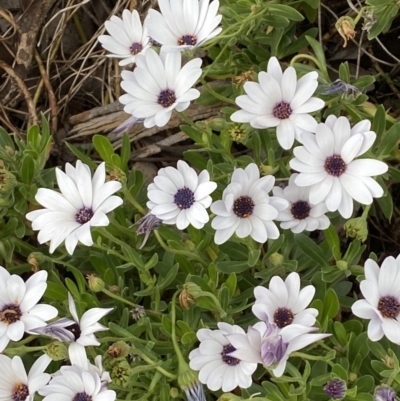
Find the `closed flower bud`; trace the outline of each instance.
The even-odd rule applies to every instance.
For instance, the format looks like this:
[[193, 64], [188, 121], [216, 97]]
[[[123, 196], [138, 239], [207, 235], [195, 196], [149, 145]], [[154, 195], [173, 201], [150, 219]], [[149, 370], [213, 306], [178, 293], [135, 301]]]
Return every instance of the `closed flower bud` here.
[[170, 387], [170, 397], [173, 399], [178, 398], [180, 393], [178, 389], [176, 387], [172, 387], [171, 389]]
[[345, 397], [347, 387], [345, 381], [342, 380], [338, 378], [334, 378], [328, 382], [323, 388], [325, 393], [332, 399], [341, 399]]
[[272, 266], [277, 267], [281, 266], [284, 260], [284, 256], [280, 254], [275, 252], [276, 253], [272, 253], [269, 259], [270, 263], [271, 261]]
[[232, 124], [227, 130], [231, 140], [240, 143], [245, 144], [248, 139], [249, 135], [249, 129], [242, 124]]
[[6, 170], [7, 169], [0, 168], [0, 194], [4, 196], [5, 196], [11, 193], [16, 184], [17, 183], [16, 178], [13, 174]]
[[186, 362], [182, 360], [179, 361], [179, 366], [178, 383], [181, 389], [185, 391], [188, 401], [206, 401], [203, 386], [198, 379], [198, 373], [192, 370]]
[[142, 249], [146, 243], [152, 231], [157, 229], [161, 226], [162, 222], [162, 220], [161, 220], [154, 215], [150, 213], [147, 213], [146, 215], [141, 218], [135, 223], [130, 227], [138, 225], [139, 226], [136, 232], [138, 234], [145, 234], [144, 238], [141, 245], [140, 245], [139, 249]]
[[189, 310], [190, 308], [190, 303], [194, 303], [194, 299], [189, 293], [186, 289], [183, 289], [179, 295], [179, 302], [183, 310]]
[[112, 382], [116, 384], [117, 386], [126, 387], [128, 387], [131, 370], [129, 363], [123, 358], [119, 358], [112, 361], [114, 362], [111, 364], [110, 371], [110, 376], [112, 380]]
[[261, 175], [264, 176], [273, 175], [277, 170], [278, 169], [268, 165], [265, 165], [261, 164], [259, 167]]
[[142, 317], [146, 316], [146, 311], [144, 307], [140, 305], [138, 305], [130, 311], [133, 319], [137, 321], [138, 320]]
[[374, 401], [396, 401], [396, 394], [394, 390], [390, 387], [379, 387], [381, 388], [377, 388], [374, 395]]
[[115, 343], [114, 343], [108, 348], [107, 353], [113, 359], [121, 357], [123, 358], [128, 356], [130, 352], [131, 347], [126, 343], [123, 341], [119, 341]]
[[221, 118], [215, 118], [208, 122], [209, 129], [220, 132], [221, 131], [226, 128], [227, 123], [225, 119]]
[[102, 291], [105, 287], [105, 283], [104, 282], [101, 278], [97, 277], [92, 274], [85, 276], [87, 277], [89, 289], [94, 292], [98, 292]]
[[346, 232], [346, 236], [362, 241], [360, 242], [365, 242], [368, 236], [368, 225], [366, 219], [362, 217], [359, 217], [348, 220], [344, 225], [344, 228]]
[[45, 352], [53, 361], [57, 361], [64, 360], [68, 358], [68, 350], [66, 344], [56, 340], [49, 343], [46, 347]]
[[109, 171], [106, 177], [106, 181], [117, 181], [123, 183], [127, 182], [126, 181], [126, 176], [122, 169], [121, 169], [117, 167], [113, 166], [112, 170]]
[[336, 265], [340, 271], [344, 271], [348, 269], [348, 262], [344, 260], [341, 260], [337, 261]]
[[32, 267], [32, 271], [36, 272], [40, 270], [40, 261], [43, 261], [43, 256], [41, 253], [37, 252], [34, 252], [28, 255], [27, 261]]

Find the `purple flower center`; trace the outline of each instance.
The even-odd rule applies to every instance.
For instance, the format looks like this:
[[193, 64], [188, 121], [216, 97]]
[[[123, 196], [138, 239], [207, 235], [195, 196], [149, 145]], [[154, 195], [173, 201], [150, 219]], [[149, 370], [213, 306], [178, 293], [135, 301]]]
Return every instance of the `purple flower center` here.
[[193, 191], [186, 187], [183, 188], [178, 190], [174, 197], [174, 202], [178, 207], [180, 209], [189, 209], [193, 204], [195, 200]]
[[165, 108], [167, 108], [174, 104], [176, 101], [176, 99], [175, 92], [169, 89], [168, 89], [161, 91], [158, 97], [158, 104], [159, 104]]
[[133, 43], [130, 47], [130, 51], [132, 55], [136, 55], [142, 51], [143, 49], [143, 47], [141, 43]]
[[331, 380], [324, 386], [324, 391], [327, 395], [333, 399], [340, 399], [344, 397], [345, 396], [346, 388], [345, 383], [342, 379], [335, 378]]
[[292, 113], [292, 110], [289, 103], [282, 101], [282, 102], [278, 104], [274, 107], [273, 112], [274, 117], [275, 117], [281, 120], [288, 119]]
[[383, 317], [395, 319], [400, 313], [400, 304], [398, 300], [394, 297], [392, 296], [387, 296], [380, 298], [378, 305], [378, 310], [382, 313]]
[[92, 396], [91, 396], [84, 392], [80, 393], [77, 393], [74, 397], [72, 401], [92, 401]]
[[333, 176], [338, 177], [343, 174], [346, 170], [347, 166], [340, 155], [334, 155], [332, 156], [327, 158], [325, 162], [325, 166], [324, 166], [327, 173]]
[[94, 214], [92, 209], [87, 207], [83, 207], [76, 213], [75, 218], [76, 222], [77, 222], [80, 224], [84, 224], [90, 221]]
[[255, 206], [253, 200], [248, 196], [242, 196], [240, 197], [234, 201], [233, 210], [233, 211], [237, 216], [241, 218], [246, 218], [253, 214], [254, 206]]
[[28, 386], [22, 383], [19, 383], [14, 387], [13, 392], [11, 397], [13, 401], [25, 401], [28, 396], [29, 396], [29, 391]]
[[181, 45], [188, 45], [195, 46], [197, 43], [197, 39], [195, 36], [191, 35], [183, 35], [182, 37], [178, 39], [178, 44]]
[[279, 308], [275, 311], [274, 316], [274, 323], [280, 328], [286, 327], [292, 323], [294, 319], [294, 316], [291, 310], [286, 308]]
[[65, 327], [65, 329], [71, 332], [74, 336], [75, 340], [79, 339], [79, 338], [81, 334], [81, 330], [79, 324], [76, 323], [69, 326]]
[[20, 320], [22, 313], [19, 306], [15, 304], [7, 304], [3, 306], [3, 307], [0, 311], [0, 321], [8, 325], [16, 322]]
[[308, 202], [299, 200], [291, 205], [291, 212], [294, 218], [300, 220], [302, 220], [308, 217], [310, 212], [311, 208]]
[[233, 345], [229, 344], [224, 346], [223, 345], [223, 350], [221, 354], [223, 362], [231, 366], [234, 366], [239, 364], [240, 362], [240, 360], [231, 356], [227, 355], [237, 350], [236, 349]]

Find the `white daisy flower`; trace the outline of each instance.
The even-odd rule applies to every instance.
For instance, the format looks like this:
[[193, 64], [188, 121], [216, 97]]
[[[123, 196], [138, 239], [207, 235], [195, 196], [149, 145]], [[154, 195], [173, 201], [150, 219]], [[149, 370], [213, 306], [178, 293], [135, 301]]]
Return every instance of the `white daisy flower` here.
[[142, 26], [137, 10], [130, 11], [126, 9], [122, 14], [122, 19], [116, 16], [112, 16], [109, 21], [105, 21], [105, 26], [110, 35], [100, 35], [98, 39], [103, 48], [111, 52], [107, 57], [123, 59], [118, 63], [122, 67], [135, 62], [137, 54], [144, 54], [151, 45], [146, 26]]
[[353, 199], [364, 205], [372, 204], [374, 198], [382, 197], [384, 192], [380, 185], [371, 177], [383, 174], [389, 169], [386, 163], [373, 159], [365, 159], [353, 160], [357, 157], [365, 153], [372, 145], [377, 135], [370, 130], [371, 124], [368, 120], [361, 121], [351, 129], [349, 121], [346, 117], [336, 117], [330, 114], [325, 123], [321, 123], [317, 126], [315, 135], [304, 131], [301, 135], [302, 146], [294, 148], [295, 158], [290, 161], [290, 167], [301, 173], [294, 179], [297, 186], [310, 188], [309, 200], [313, 205], [325, 201], [328, 210], [332, 212], [337, 210], [345, 218], [351, 217], [353, 210]]
[[181, 230], [185, 229], [190, 224], [200, 230], [209, 220], [209, 216], [206, 210], [211, 205], [212, 199], [210, 195], [217, 187], [217, 183], [210, 181], [209, 171], [203, 170], [198, 176], [193, 168], [189, 167], [186, 162], [180, 160], [177, 164], [177, 169], [170, 167], [160, 169], [152, 184], [148, 185], [148, 191], [147, 195], [149, 199], [147, 205], [153, 215], [166, 224], [176, 224], [177, 228]]
[[23, 362], [19, 356], [14, 356], [12, 359], [4, 355], [0, 355], [0, 386], [1, 392], [0, 399], [4, 401], [33, 401], [36, 392], [48, 383], [50, 379], [51, 375], [44, 372], [51, 361], [50, 357], [44, 354], [35, 361], [27, 375]]
[[392, 342], [396, 344], [400, 344], [400, 255], [396, 259], [391, 256], [386, 258], [383, 262], [380, 269], [376, 262], [371, 259], [366, 260], [364, 267], [365, 280], [361, 281], [360, 286], [361, 291], [365, 299], [356, 301], [352, 306], [352, 311], [355, 315], [364, 319], [370, 319], [368, 327], [368, 336], [371, 341], [379, 341], [384, 335]]
[[173, 110], [182, 111], [188, 108], [192, 100], [197, 99], [200, 95], [200, 91], [191, 87], [196, 83], [202, 72], [201, 68], [202, 60], [197, 57], [181, 67], [181, 53], [162, 53], [159, 56], [153, 49], [149, 49], [145, 55], [138, 55], [136, 59], [137, 66], [133, 72], [129, 71], [122, 71], [121, 75], [123, 80], [120, 85], [127, 93], [118, 98], [120, 102], [125, 105], [124, 111], [139, 119], [144, 119], [144, 127], [150, 128], [156, 125], [159, 127], [166, 125], [170, 119]]
[[112, 308], [92, 308], [85, 312], [79, 320], [75, 303], [72, 295], [68, 293], [69, 310], [74, 320], [63, 318], [48, 324], [47, 326], [32, 330], [34, 333], [49, 336], [62, 342], [66, 342], [70, 343], [68, 351], [71, 364], [76, 364], [88, 370], [88, 362], [85, 349], [86, 346], [97, 346], [101, 345], [93, 333], [108, 330], [108, 328], [97, 322], [114, 309]]
[[272, 191], [274, 196], [285, 199], [290, 203], [287, 209], [280, 211], [276, 220], [282, 222], [280, 225], [282, 229], [290, 229], [294, 233], [299, 233], [305, 230], [308, 231], [323, 230], [329, 227], [330, 221], [325, 214], [328, 210], [324, 202], [314, 205], [309, 202], [309, 188], [299, 187], [295, 184], [295, 179], [299, 174], [292, 174], [289, 180], [289, 185], [283, 189], [280, 187], [274, 187]]
[[317, 330], [317, 328], [298, 325], [292, 325], [279, 329], [275, 324], [271, 324], [267, 322], [259, 322], [253, 326], [250, 326], [247, 333], [236, 333], [225, 336], [235, 350], [229, 356], [251, 363], [261, 363], [267, 368], [271, 368], [276, 378], [279, 377], [284, 373], [290, 354], [326, 337], [330, 336], [330, 334], [310, 334], [310, 332]]
[[10, 275], [6, 269], [0, 266], [0, 353], [6, 348], [10, 340], [15, 341], [21, 340], [25, 332], [29, 333], [35, 328], [46, 326], [46, 321], [55, 318], [58, 313], [57, 309], [52, 306], [44, 304], [38, 304], [44, 293], [47, 287], [47, 272], [42, 270], [32, 275], [25, 283], [19, 275]]
[[223, 193], [223, 199], [215, 202], [211, 205], [211, 210], [216, 216], [212, 222], [212, 227], [216, 230], [215, 239], [215, 244], [221, 244], [225, 242], [235, 233], [240, 238], [244, 238], [250, 235], [255, 241], [262, 243], [266, 242], [268, 238], [275, 239], [279, 237], [279, 231], [276, 225], [273, 221], [278, 215], [278, 213], [288, 207], [288, 203], [285, 199], [268, 196], [274, 184], [275, 180], [274, 176], [267, 176], [260, 178], [260, 173], [256, 163], [251, 163], [245, 169], [239, 168], [235, 169], [232, 175], [231, 182], [226, 188]]
[[218, 325], [219, 330], [201, 329], [197, 331], [197, 337], [200, 342], [199, 348], [194, 350], [189, 354], [190, 366], [193, 370], [199, 371], [199, 379], [201, 383], [206, 384], [211, 391], [216, 391], [222, 388], [222, 391], [227, 392], [231, 391], [237, 387], [244, 388], [250, 387], [252, 383], [252, 375], [257, 367], [257, 363], [252, 363], [244, 362], [240, 359], [231, 357], [230, 354], [236, 350], [230, 343], [227, 337], [228, 334], [239, 333], [245, 335], [244, 330], [238, 326], [220, 322]]
[[223, 29], [217, 26], [221, 23], [222, 16], [217, 14], [219, 7], [219, 0], [213, 0], [210, 5], [210, 0], [159, 0], [158, 2], [161, 12], [150, 9], [145, 22], [151, 37], [162, 45], [162, 51], [169, 52], [191, 49], [201, 45], [206, 41], [218, 35]]
[[288, 67], [283, 74], [280, 64], [276, 57], [271, 57], [268, 63], [267, 72], [261, 71], [258, 76], [259, 82], [245, 82], [244, 87], [246, 94], [236, 98], [236, 103], [242, 110], [237, 111], [231, 115], [231, 120], [236, 122], [249, 123], [253, 128], [262, 129], [276, 127], [277, 140], [282, 148], [287, 149], [291, 148], [295, 138], [299, 141], [299, 135], [303, 130], [314, 132], [317, 125], [316, 120], [309, 114], [323, 108], [325, 104], [323, 100], [312, 97], [318, 85], [317, 79], [319, 75], [314, 71], [306, 74], [298, 80], [294, 67]]
[[101, 355], [97, 355], [94, 360], [95, 364], [91, 364], [89, 360], [88, 361], [88, 369], [89, 373], [97, 373], [99, 376], [101, 381], [102, 387], [106, 387], [112, 380], [111, 381], [110, 373], [104, 369], [102, 362], [102, 357]]
[[272, 276], [268, 289], [264, 287], [260, 286], [255, 287], [254, 294], [256, 301], [252, 308], [254, 315], [263, 321], [273, 322], [278, 328], [282, 328], [292, 324], [307, 326], [313, 326], [316, 320], [318, 314], [318, 310], [314, 308], [307, 308], [311, 301], [315, 293], [315, 286], [309, 285], [300, 290], [300, 277], [298, 273], [292, 272], [287, 277], [284, 282], [280, 276]]
[[108, 226], [109, 222], [107, 214], [123, 203], [120, 197], [111, 195], [121, 189], [121, 183], [114, 181], [106, 181], [105, 163], [100, 164], [92, 178], [90, 168], [78, 160], [75, 168], [70, 164], [66, 163], [66, 174], [56, 167], [57, 182], [61, 193], [40, 187], [34, 199], [46, 209], [35, 210], [27, 214], [26, 218], [31, 221], [33, 230], [39, 230], [38, 240], [41, 244], [50, 241], [50, 248], [48, 252], [52, 253], [65, 239], [65, 246], [68, 253], [72, 256], [78, 241], [87, 246], [93, 245], [90, 227]]
[[40, 389], [39, 394], [44, 396], [43, 401], [114, 401], [116, 398], [116, 394], [114, 390], [109, 390], [104, 386], [102, 386], [101, 379], [98, 373], [94, 372], [90, 372], [77, 365], [73, 365], [71, 366], [62, 366], [58, 375], [53, 376], [50, 383]]

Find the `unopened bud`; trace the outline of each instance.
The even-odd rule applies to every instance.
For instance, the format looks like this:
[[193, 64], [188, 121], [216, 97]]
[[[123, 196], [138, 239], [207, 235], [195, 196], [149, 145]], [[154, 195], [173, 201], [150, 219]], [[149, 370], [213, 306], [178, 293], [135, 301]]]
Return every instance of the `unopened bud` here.
[[126, 176], [122, 169], [119, 168], [115, 166], [113, 166], [112, 170], [109, 171], [106, 177], [106, 181], [117, 181], [123, 183], [127, 182], [126, 181]]
[[179, 393], [180, 393], [178, 389], [176, 387], [172, 387], [171, 389], [170, 387], [170, 397], [174, 399], [179, 397]]
[[220, 132], [221, 131], [226, 127], [227, 123], [225, 119], [221, 118], [215, 118], [208, 122], [208, 125], [212, 130]]
[[397, 400], [396, 396], [396, 392], [390, 387], [380, 387], [375, 390], [374, 399], [374, 401], [395, 401]]
[[128, 387], [131, 370], [129, 363], [123, 358], [118, 358], [113, 361], [112, 366], [110, 370], [110, 376], [112, 380], [112, 382], [116, 384], [117, 386], [126, 387]]
[[63, 343], [57, 340], [52, 342], [48, 343], [44, 352], [54, 361], [58, 361], [67, 359], [68, 357], [68, 351], [67, 346]]
[[89, 289], [94, 292], [98, 292], [102, 291], [105, 287], [105, 283], [104, 282], [101, 278], [97, 277], [92, 274], [86, 276], [88, 283]]
[[0, 168], [0, 194], [4, 196], [10, 194], [17, 183], [16, 178], [14, 175], [7, 170], [2, 168]]
[[346, 394], [346, 382], [338, 378], [334, 378], [328, 382], [324, 387], [323, 389], [327, 396], [331, 398], [332, 399], [343, 399]]
[[366, 219], [362, 217], [359, 217], [348, 220], [344, 225], [344, 228], [346, 232], [346, 236], [362, 241], [360, 242], [365, 242], [368, 236], [368, 225]]
[[280, 254], [275, 252], [274, 254], [273, 252], [269, 258], [270, 263], [271, 261], [272, 266], [277, 267], [281, 266], [284, 260], [284, 256]]
[[341, 260], [337, 261], [336, 265], [340, 271], [344, 271], [348, 269], [348, 262], [344, 260]]
[[249, 135], [249, 129], [242, 124], [232, 124], [227, 130], [228, 133], [232, 141], [234, 141], [240, 143], [245, 144], [248, 139]]
[[260, 172], [262, 176], [264, 176], [273, 175], [277, 170], [277, 168], [275, 168], [269, 165], [265, 165], [261, 164], [259, 167]]
[[350, 382], [354, 382], [356, 381], [358, 377], [357, 373], [351, 372], [349, 372], [349, 380]]

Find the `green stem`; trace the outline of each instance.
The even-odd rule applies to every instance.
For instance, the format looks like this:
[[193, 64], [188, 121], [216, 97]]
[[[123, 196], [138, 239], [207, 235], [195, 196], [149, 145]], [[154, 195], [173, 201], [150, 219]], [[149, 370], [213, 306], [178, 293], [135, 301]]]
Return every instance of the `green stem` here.
[[326, 358], [322, 356], [316, 356], [303, 353], [299, 352], [294, 352], [289, 355], [292, 357], [298, 357], [304, 359], [312, 360], [317, 361], [323, 361], [332, 366], [334, 366], [334, 363], [329, 360], [326, 360]]
[[208, 266], [206, 262], [204, 260], [194, 253], [187, 251], [173, 249], [168, 246], [163, 240], [158, 230], [155, 230], [154, 232], [157, 239], [159, 243], [165, 251], [171, 253], [180, 255], [185, 256], [188, 258], [194, 259], [199, 262], [204, 266], [206, 267]]
[[236, 105], [235, 101], [220, 94], [213, 89], [204, 79], [205, 78], [200, 78], [200, 81], [209, 92], [216, 98], [224, 102], [232, 104], [236, 106]]
[[368, 216], [369, 212], [371, 208], [371, 205], [366, 205], [364, 208], [363, 212], [361, 217], [364, 219], [366, 219]]
[[127, 261], [125, 262], [131, 263], [131, 260], [130, 260], [120, 253], [116, 251], [105, 246], [100, 245], [96, 243], [95, 242], [92, 246], [95, 248], [96, 248], [107, 253], [107, 254], [111, 254], [117, 257], [122, 260]]
[[134, 351], [139, 357], [150, 365], [152, 366], [158, 371], [167, 377], [174, 380], [176, 379], [176, 375], [173, 374], [167, 371], [158, 364], [161, 362], [155, 362], [151, 359], [143, 352], [140, 350], [136, 348], [135, 347]]
[[122, 191], [125, 197], [141, 214], [145, 215], [146, 213], [145, 209], [141, 206], [131, 194], [127, 187], [124, 184]]
[[176, 321], [176, 299], [177, 295], [179, 292], [179, 290], [174, 293], [174, 294], [172, 298], [171, 313], [171, 321], [172, 327], [171, 331], [172, 341], [179, 363], [179, 366], [182, 366], [182, 363], [186, 368], [187, 364], [187, 363], [183, 357], [176, 338], [176, 327], [175, 329]]
[[292, 67], [297, 60], [306, 59], [313, 61], [317, 66], [318, 68], [327, 80], [329, 80], [329, 76], [327, 75], [327, 71], [325, 67], [321, 65], [321, 64], [317, 59], [317, 58], [311, 55], [305, 54], [298, 54], [291, 60], [290, 64]]
[[3, 351], [6, 355], [10, 356], [14, 356], [18, 355], [19, 356], [32, 352], [41, 351], [45, 350], [48, 346], [32, 346], [30, 347], [26, 346], [22, 346], [20, 347], [10, 348]]
[[197, 130], [199, 130], [199, 128], [194, 122], [194, 121], [189, 118], [185, 113], [181, 112], [177, 112], [180, 117], [188, 124], [192, 127]]

